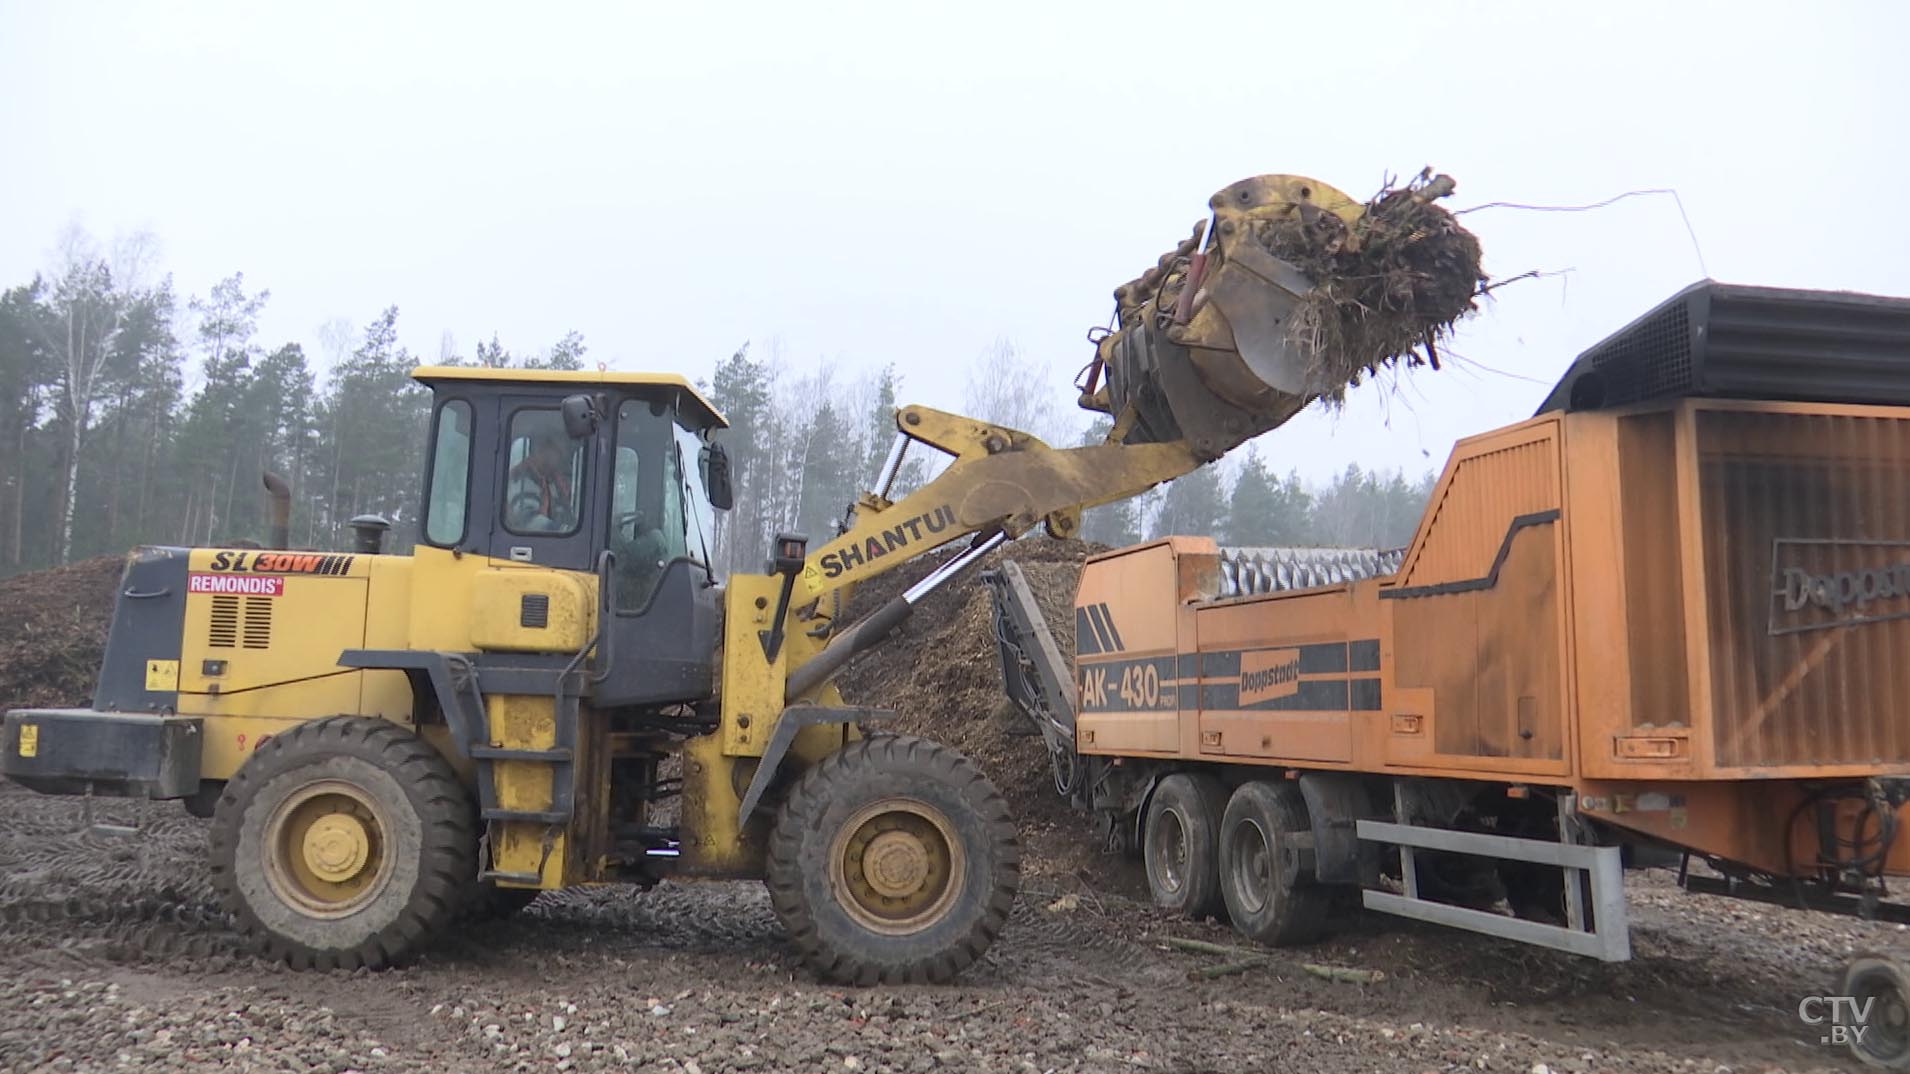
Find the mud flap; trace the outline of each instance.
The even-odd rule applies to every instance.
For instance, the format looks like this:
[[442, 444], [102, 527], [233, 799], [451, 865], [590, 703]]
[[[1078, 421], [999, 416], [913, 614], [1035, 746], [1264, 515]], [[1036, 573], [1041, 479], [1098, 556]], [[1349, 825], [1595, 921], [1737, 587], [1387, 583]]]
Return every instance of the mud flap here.
[[1314, 840], [1315, 877], [1322, 884], [1376, 884], [1380, 872], [1382, 852], [1378, 845], [1358, 839], [1357, 822], [1362, 819], [1387, 821], [1392, 816], [1365, 777], [1349, 773], [1307, 772], [1297, 780], [1306, 805]]

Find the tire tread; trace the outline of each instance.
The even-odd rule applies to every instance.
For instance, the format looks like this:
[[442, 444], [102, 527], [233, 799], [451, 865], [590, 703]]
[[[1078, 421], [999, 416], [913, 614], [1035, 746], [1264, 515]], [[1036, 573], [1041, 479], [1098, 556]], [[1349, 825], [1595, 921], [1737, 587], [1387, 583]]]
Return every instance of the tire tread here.
[[[407, 964], [451, 923], [475, 881], [477, 821], [471, 798], [447, 762], [428, 744], [405, 728], [383, 719], [342, 715], [303, 723], [261, 745], [227, 783], [216, 808], [210, 836], [210, 857], [214, 884], [245, 941], [260, 955], [296, 968], [381, 969]], [[403, 789], [419, 816], [423, 840], [417, 882], [405, 907], [388, 926], [351, 948], [318, 950], [275, 934], [242, 897], [234, 870], [244, 810], [265, 783], [302, 762], [343, 753], [382, 767]]]
[[[769, 838], [765, 881], [772, 907], [804, 963], [819, 976], [835, 982], [867, 987], [875, 984], [946, 983], [981, 958], [1005, 926], [1019, 890], [1019, 835], [1004, 799], [972, 761], [950, 747], [911, 735], [886, 734], [851, 742], [814, 765], [796, 783], [782, 805]], [[967, 933], [937, 952], [903, 963], [885, 963], [869, 954], [839, 949], [825, 936], [803, 894], [805, 834], [818, 832], [831, 797], [848, 789], [863, 775], [909, 770], [937, 778], [958, 792], [980, 823], [980, 837], [995, 847], [995, 869], [985, 901]]]

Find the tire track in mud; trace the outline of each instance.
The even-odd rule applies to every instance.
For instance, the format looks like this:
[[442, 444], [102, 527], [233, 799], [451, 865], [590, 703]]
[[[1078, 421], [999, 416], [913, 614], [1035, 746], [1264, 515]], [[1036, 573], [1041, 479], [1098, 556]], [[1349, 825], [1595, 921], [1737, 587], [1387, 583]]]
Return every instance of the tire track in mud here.
[[86, 961], [132, 964], [159, 962], [178, 964], [182, 961], [249, 959], [238, 934], [233, 931], [224, 912], [216, 904], [161, 895], [122, 898], [88, 895], [52, 899], [0, 890], [0, 925], [4, 925], [16, 946], [52, 948]]
[[[645, 952], [681, 952], [797, 964], [760, 883], [732, 881], [664, 884], [647, 891], [613, 888], [579, 889], [545, 893], [511, 921], [493, 923], [451, 941], [441, 949], [449, 957], [493, 957], [502, 952], [618, 952], [641, 956]], [[1131, 938], [1107, 918], [1087, 913], [1056, 913], [1045, 909], [1045, 897], [1023, 897], [1002, 935], [983, 958], [959, 979], [962, 985], [1040, 985], [1098, 979], [1108, 983], [1178, 980], [1178, 970], [1165, 965], [1156, 950]]]
[[787, 942], [759, 883], [735, 881], [664, 883], [648, 890], [614, 886], [547, 891], [510, 920], [485, 923], [442, 947], [449, 954], [493, 954], [500, 950], [664, 951], [783, 958]]
[[77, 799], [42, 796], [0, 783], [0, 810], [8, 819], [0, 831], [0, 920], [17, 946], [55, 951], [84, 962], [134, 963], [225, 962], [246, 956], [212, 889], [205, 863], [205, 822], [184, 814], [177, 804], [106, 800], [92, 802], [93, 821], [136, 827], [131, 835], [104, 834], [87, 828], [87, 803]]

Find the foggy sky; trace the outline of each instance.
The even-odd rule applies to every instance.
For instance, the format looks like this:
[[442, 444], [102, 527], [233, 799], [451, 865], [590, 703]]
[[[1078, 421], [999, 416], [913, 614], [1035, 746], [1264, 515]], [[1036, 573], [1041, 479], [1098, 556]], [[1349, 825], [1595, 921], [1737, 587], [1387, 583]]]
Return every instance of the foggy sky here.
[[[61, 227], [76, 219], [102, 238], [137, 227], [154, 231], [183, 297], [237, 270], [272, 293], [261, 342], [301, 341], [316, 361], [319, 323], [342, 316], [359, 325], [397, 303], [403, 342], [429, 360], [448, 330], [466, 354], [495, 332], [512, 349], [546, 348], [570, 328], [584, 332], [594, 361], [701, 376], [746, 339], [804, 369], [825, 360], [846, 373], [895, 362], [908, 400], [959, 409], [967, 364], [1003, 335], [1047, 370], [1058, 408], [1071, 405], [1073, 374], [1092, 355], [1083, 333], [1108, 319], [1112, 292], [1187, 233], [1213, 190], [1257, 172], [1302, 172], [1361, 197], [1427, 164], [1458, 177], [1456, 208], [1495, 200], [1573, 205], [1640, 188], [1677, 188], [1714, 279], [1910, 295], [1910, 226], [1901, 207], [1910, 83], [1901, 58], [1910, 20], [1903, 4], [1151, 4], [862, 5], [61, 4], [0, 1], [0, 286], [44, 268]], [[1471, 214], [1493, 274], [1571, 269], [1569, 276], [1509, 286], [1458, 338], [1461, 368], [1414, 376], [1395, 393], [1361, 389], [1344, 415], [1309, 415], [1258, 442], [1274, 466], [1324, 478], [1350, 462], [1418, 472], [1441, 463], [1454, 438], [1528, 415], [1572, 356], [1703, 273], [1673, 201], [1639, 197], [1591, 214]]]

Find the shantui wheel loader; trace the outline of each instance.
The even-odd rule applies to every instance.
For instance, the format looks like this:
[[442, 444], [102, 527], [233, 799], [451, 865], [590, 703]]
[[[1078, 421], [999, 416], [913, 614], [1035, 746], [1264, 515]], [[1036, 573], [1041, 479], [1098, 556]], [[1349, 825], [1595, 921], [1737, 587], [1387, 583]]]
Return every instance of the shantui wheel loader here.
[[[425, 367], [414, 374], [433, 394], [415, 552], [383, 554], [384, 519], [360, 519], [350, 552], [288, 550], [282, 483], [272, 547], [140, 548], [129, 556], [92, 707], [8, 712], [1, 761], [6, 776], [40, 792], [177, 799], [211, 820], [210, 859], [226, 907], [263, 953], [301, 967], [381, 967], [403, 962], [479, 904], [506, 910], [543, 890], [607, 882], [760, 877], [803, 960], [824, 978], [856, 983], [948, 980], [982, 955], [1007, 919], [1019, 885], [1017, 830], [997, 790], [969, 759], [937, 743], [879, 731], [888, 712], [843, 701], [831, 676], [894, 630], [923, 597], [992, 549], [1039, 526], [1062, 538], [1076, 532], [1082, 508], [1135, 494], [1214, 459], [1343, 384], [1280, 324], [1313, 284], [1262, 241], [1277, 229], [1307, 228], [1343, 245], [1362, 217], [1361, 205], [1317, 181], [1270, 175], [1217, 193], [1202, 232], [1124, 292], [1122, 347], [1104, 340], [1083, 400], [1116, 418], [1108, 443], [1062, 451], [1023, 432], [916, 405], [897, 412], [897, 441], [871, 491], [850, 507], [842, 531], [812, 549], [802, 536], [777, 537], [767, 573], [717, 577], [709, 557], [716, 515], [732, 498], [720, 414], [678, 375]], [[966, 548], [902, 596], [856, 623], [842, 620], [852, 587], [927, 551], [965, 538]], [[917, 444], [953, 457], [938, 476], [906, 497], [888, 496], [906, 450]], [[1406, 195], [1424, 207], [1451, 186], [1423, 182]]]

